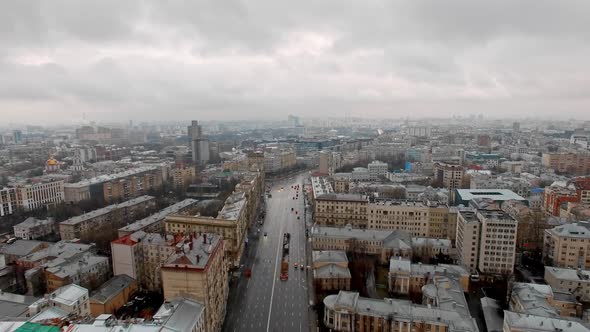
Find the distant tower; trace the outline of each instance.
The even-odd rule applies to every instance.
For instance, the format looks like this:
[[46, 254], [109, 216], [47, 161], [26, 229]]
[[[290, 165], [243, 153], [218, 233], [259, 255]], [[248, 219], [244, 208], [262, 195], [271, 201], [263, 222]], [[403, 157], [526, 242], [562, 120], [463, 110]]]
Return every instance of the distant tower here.
[[78, 151], [77, 149], [73, 158], [73, 163], [71, 167], [70, 168], [72, 171], [79, 172], [83, 171], [83, 164], [81, 156], [81, 152], [79, 148]]
[[22, 144], [22, 131], [20, 130], [14, 130], [13, 133], [13, 143], [16, 144]]
[[190, 143], [192, 150], [192, 160], [195, 165], [202, 165], [206, 164], [209, 160], [209, 143], [207, 139], [202, 136], [202, 127], [197, 123], [199, 121], [193, 120], [191, 124], [188, 128], [188, 135]]
[[520, 123], [518, 122], [514, 122], [513, 125], [513, 134], [515, 135], [519, 134], [520, 130]]

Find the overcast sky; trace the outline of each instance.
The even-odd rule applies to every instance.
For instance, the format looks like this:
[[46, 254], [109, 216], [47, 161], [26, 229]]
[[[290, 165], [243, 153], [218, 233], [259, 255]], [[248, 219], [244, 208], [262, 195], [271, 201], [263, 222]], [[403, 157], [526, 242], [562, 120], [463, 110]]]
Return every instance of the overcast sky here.
[[492, 116], [513, 116], [542, 115], [590, 117], [590, 1], [500, 0], [478, 1], [468, 0], [300, 1], [265, 0], [159, 1], [107, 0], [95, 1], [23, 1], [3, 1], [0, 10], [0, 122], [69, 123], [81, 120], [84, 112], [88, 120], [233, 119], [284, 118], [290, 113], [302, 116], [345, 116], [394, 117], [480, 113]]

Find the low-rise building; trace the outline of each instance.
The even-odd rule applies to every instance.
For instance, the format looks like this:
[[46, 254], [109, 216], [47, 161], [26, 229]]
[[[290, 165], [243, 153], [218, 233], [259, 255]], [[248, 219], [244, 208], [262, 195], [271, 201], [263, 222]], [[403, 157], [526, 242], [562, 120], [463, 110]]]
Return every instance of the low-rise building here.
[[[129, 320], [123, 321], [118, 321], [115, 316], [107, 314], [100, 315], [91, 323], [72, 323], [63, 329], [69, 332], [110, 332], [114, 331], [127, 332], [143, 331], [148, 332], [206, 332], [211, 331], [205, 328], [204, 314], [205, 308], [203, 304], [192, 299], [181, 297], [177, 297], [164, 302], [156, 312], [150, 321], [141, 321], [129, 322]], [[54, 332], [48, 330], [46, 332]]]
[[351, 274], [348, 265], [348, 259], [346, 253], [347, 252], [330, 250], [323, 251], [313, 251], [312, 254], [313, 274], [316, 290], [324, 291], [345, 290], [350, 290], [351, 282]]
[[557, 331], [562, 332], [589, 332], [590, 329], [580, 322], [569, 319], [547, 317], [522, 313], [517, 313], [505, 310], [504, 312], [503, 331], [506, 332], [527, 332], [531, 331], [540, 332], [553, 332]]
[[71, 259], [65, 260], [53, 260], [45, 264], [44, 263], [45, 271], [46, 288], [48, 292], [52, 292], [58, 288], [70, 284], [76, 284], [88, 289], [92, 290], [97, 288], [109, 279], [111, 275], [111, 270], [109, 265], [109, 261], [108, 257], [98, 256], [90, 253], [86, 253], [81, 256], [75, 256]]
[[38, 219], [34, 217], [29, 217], [23, 222], [13, 226], [14, 233], [16, 237], [26, 240], [33, 240], [41, 238], [45, 236], [53, 233], [54, 223], [54, 218]]
[[130, 297], [137, 291], [138, 287], [136, 281], [127, 275], [116, 275], [103, 284], [95, 291], [91, 294], [89, 302], [90, 306], [90, 312], [93, 317], [97, 317], [103, 314], [113, 314], [127, 303]]
[[438, 275], [443, 276], [451, 275], [456, 277], [460, 283], [461, 289], [465, 292], [469, 291], [469, 279], [470, 275], [468, 270], [461, 266], [444, 264], [434, 265], [424, 264], [420, 263], [412, 264], [411, 261], [393, 257], [390, 261], [388, 277], [388, 287], [389, 291], [395, 294], [407, 295], [412, 294], [421, 294], [423, 286], [427, 284], [431, 279]]
[[51, 243], [47, 242], [33, 240], [16, 240], [14, 243], [5, 245], [5, 246], [0, 248], [0, 255], [4, 255], [4, 262], [7, 264], [14, 263], [21, 258], [30, 254], [48, 247]]
[[544, 231], [544, 236], [543, 257], [546, 261], [546, 265], [565, 268], [586, 269], [590, 268], [590, 240], [590, 222], [583, 222], [574, 223], [561, 225]]
[[509, 306], [509, 310], [514, 312], [535, 315], [545, 317], [580, 317], [582, 313], [582, 306], [570, 292], [553, 291], [551, 286], [547, 285], [527, 283], [514, 283], [510, 293]]
[[96, 242], [100, 239], [108, 243], [117, 237], [117, 229], [123, 226], [129, 220], [133, 220], [144, 215], [155, 207], [155, 198], [151, 196], [141, 196], [122, 203], [112, 205], [77, 216], [64, 221], [59, 224], [60, 235], [62, 240], [80, 239], [86, 242]]
[[565, 292], [570, 292], [582, 302], [590, 302], [590, 271], [586, 270], [566, 268], [561, 268], [549, 266], [545, 266], [544, 279], [547, 283], [554, 290]]
[[134, 222], [118, 229], [118, 237], [122, 237], [139, 231], [143, 231], [147, 233], [153, 232], [151, 233], [162, 232], [164, 229], [164, 221], [166, 217], [172, 214], [182, 213], [191, 209], [198, 201], [194, 199], [186, 199], [184, 200], [169, 206], [159, 211], [158, 212], [140, 220]]
[[74, 317], [83, 318], [89, 316], [90, 314], [89, 293], [87, 289], [75, 284], [69, 284], [60, 287], [51, 292], [50, 294], [31, 305], [32, 313], [36, 314], [48, 308], [55, 308], [59, 309], [67, 314], [70, 314]]
[[228, 276], [226, 263], [224, 257], [224, 242], [218, 234], [204, 233], [197, 237], [193, 237], [184, 244], [183, 250], [170, 257], [166, 263], [161, 266], [164, 298], [168, 300], [183, 295], [201, 302], [205, 305], [204, 318], [205, 331], [219, 331], [224, 320], [228, 291]]
[[[372, 230], [353, 228], [350, 224], [343, 228], [327, 227], [315, 225], [310, 232], [312, 250], [335, 250], [376, 256], [381, 264], [386, 264], [391, 257], [401, 257], [409, 259], [413, 257], [427, 260], [431, 258], [436, 258], [439, 253], [448, 255], [451, 245], [450, 241], [426, 238], [412, 238], [410, 234], [404, 231], [398, 230]], [[416, 248], [412, 247], [416, 244]]]
[[449, 277], [435, 276], [423, 290], [423, 304], [414, 304], [410, 301], [397, 299], [375, 299], [360, 297], [358, 293], [341, 291], [336, 295], [327, 296], [323, 301], [324, 305], [324, 325], [333, 330], [350, 332], [357, 331], [444, 331], [455, 332], [480, 331], [475, 321], [470, 315], [463, 291], [455, 280]]

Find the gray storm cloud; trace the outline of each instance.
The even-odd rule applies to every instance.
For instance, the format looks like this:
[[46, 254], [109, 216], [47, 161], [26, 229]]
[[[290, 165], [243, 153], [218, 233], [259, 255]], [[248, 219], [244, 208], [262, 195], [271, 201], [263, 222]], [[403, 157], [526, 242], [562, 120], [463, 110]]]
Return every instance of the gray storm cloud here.
[[460, 0], [438, 1], [264, 1], [18, 1], [4, 3], [0, 12], [0, 112], [2, 121], [58, 122], [80, 117], [83, 112], [91, 119], [108, 120], [116, 117], [164, 120], [172, 118], [228, 119], [283, 118], [286, 114], [339, 116], [345, 112], [373, 117], [426, 116], [474, 112], [502, 116], [551, 115], [586, 116], [590, 98], [590, 65], [590, 21], [587, 17], [590, 7], [589, 1], [474, 1]]

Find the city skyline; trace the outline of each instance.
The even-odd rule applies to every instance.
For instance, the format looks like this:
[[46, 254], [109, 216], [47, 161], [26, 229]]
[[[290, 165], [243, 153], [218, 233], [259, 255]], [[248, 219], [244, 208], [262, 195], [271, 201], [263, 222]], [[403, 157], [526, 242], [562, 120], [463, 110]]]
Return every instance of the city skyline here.
[[290, 113], [305, 117], [321, 115], [329, 117], [340, 116], [344, 113], [371, 118], [410, 117], [482, 113], [499, 117], [541, 116], [549, 118], [568, 117], [586, 117], [590, 93], [587, 82], [588, 70], [584, 65], [590, 49], [583, 41], [589, 38], [590, 24], [584, 17], [590, 6], [585, 0], [560, 3], [530, 1], [514, 2], [498, 1], [474, 4], [468, 1], [455, 0], [442, 3], [392, 1], [301, 3], [260, 2], [254, 3], [198, 3], [180, 6], [149, 2], [106, 3], [102, 2], [36, 4], [32, 3], [7, 4], [0, 17], [0, 71], [0, 111], [3, 123], [60, 123], [81, 119], [83, 113], [91, 121], [108, 121], [121, 118], [157, 121], [171, 118], [213, 120], [252, 119], [281, 119]]

